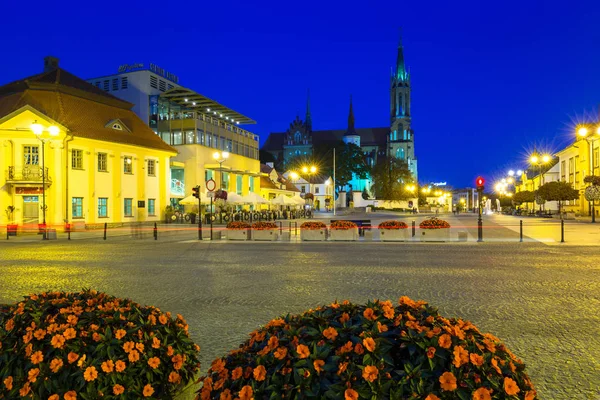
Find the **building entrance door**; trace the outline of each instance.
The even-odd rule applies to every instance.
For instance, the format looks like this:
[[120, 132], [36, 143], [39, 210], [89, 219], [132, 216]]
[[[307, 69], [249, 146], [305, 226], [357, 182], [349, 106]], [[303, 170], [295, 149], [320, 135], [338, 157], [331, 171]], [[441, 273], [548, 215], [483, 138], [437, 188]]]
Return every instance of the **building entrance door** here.
[[39, 222], [39, 214], [40, 210], [39, 205], [39, 196], [23, 196], [23, 225], [37, 225]]

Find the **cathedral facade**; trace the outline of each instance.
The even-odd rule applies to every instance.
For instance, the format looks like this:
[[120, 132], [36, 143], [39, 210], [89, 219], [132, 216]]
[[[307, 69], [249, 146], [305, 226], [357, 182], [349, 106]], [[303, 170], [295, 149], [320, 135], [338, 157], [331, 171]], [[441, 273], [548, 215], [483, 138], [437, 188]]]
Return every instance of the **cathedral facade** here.
[[[398, 45], [396, 66], [392, 73], [390, 87], [390, 125], [384, 127], [362, 128], [355, 128], [352, 98], [350, 98], [350, 104], [347, 127], [343, 129], [333, 130], [313, 130], [310, 106], [310, 99], [307, 100], [307, 107], [304, 122], [298, 115], [285, 132], [274, 132], [270, 134], [265, 143], [262, 150], [270, 153], [285, 166], [293, 159], [300, 156], [312, 157], [316, 145], [333, 145], [342, 141], [346, 143], [353, 143], [360, 147], [364, 154], [368, 165], [373, 166], [378, 160], [387, 156], [393, 156], [406, 162], [416, 182], [418, 178], [417, 163], [414, 142], [414, 132], [411, 126], [411, 85], [410, 76], [405, 65], [402, 42]], [[370, 181], [356, 182], [357, 186], [353, 185], [354, 190], [368, 189]]]

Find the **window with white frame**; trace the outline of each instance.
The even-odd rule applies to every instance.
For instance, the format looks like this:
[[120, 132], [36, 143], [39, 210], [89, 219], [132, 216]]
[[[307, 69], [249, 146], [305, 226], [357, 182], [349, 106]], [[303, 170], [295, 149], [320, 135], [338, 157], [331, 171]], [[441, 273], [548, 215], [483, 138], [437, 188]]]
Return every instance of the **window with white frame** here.
[[73, 197], [72, 200], [72, 218], [83, 218], [83, 198], [81, 197]]
[[152, 216], [156, 215], [155, 212], [155, 199], [148, 199], [148, 215]]
[[108, 157], [107, 153], [98, 153], [98, 171], [101, 172], [108, 172], [107, 170], [107, 166], [108, 160], [107, 162]]
[[25, 146], [23, 147], [24, 159], [24, 164], [27, 165], [39, 165], [39, 146]]
[[102, 198], [98, 198], [98, 217], [100, 218], [104, 218], [108, 217], [107, 212], [107, 210], [108, 198], [104, 198], [100, 197]]
[[156, 176], [156, 170], [155, 165], [156, 161], [154, 160], [149, 159], [148, 161], [147, 159], [147, 172], [148, 176]]
[[124, 201], [124, 215], [127, 217], [132, 217], [133, 215], [132, 207], [133, 199], [131, 198], [125, 198]]
[[124, 156], [124, 161], [123, 170], [125, 174], [133, 174], [133, 167], [132, 169], [133, 160], [131, 156]]
[[77, 149], [73, 149], [72, 152], [72, 169], [83, 169], [83, 150]]

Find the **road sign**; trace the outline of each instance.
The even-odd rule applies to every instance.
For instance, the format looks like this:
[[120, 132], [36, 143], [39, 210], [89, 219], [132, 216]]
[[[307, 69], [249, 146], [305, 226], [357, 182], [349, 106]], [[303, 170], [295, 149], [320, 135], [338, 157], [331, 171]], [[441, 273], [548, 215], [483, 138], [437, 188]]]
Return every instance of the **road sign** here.
[[212, 191], [210, 191], [207, 193], [207, 197], [210, 198], [215, 198], [216, 192]]
[[216, 188], [216, 183], [212, 178], [206, 181], [206, 188], [209, 192], [213, 192]]

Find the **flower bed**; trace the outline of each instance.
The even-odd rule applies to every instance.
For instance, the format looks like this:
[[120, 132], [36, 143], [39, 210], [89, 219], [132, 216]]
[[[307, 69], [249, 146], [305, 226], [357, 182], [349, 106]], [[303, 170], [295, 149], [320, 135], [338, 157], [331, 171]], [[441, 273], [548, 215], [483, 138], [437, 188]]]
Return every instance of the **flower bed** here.
[[273, 230], [277, 229], [277, 225], [275, 223], [271, 222], [266, 222], [260, 221], [258, 222], [254, 222], [252, 225], [252, 229], [255, 230]]
[[419, 224], [420, 229], [444, 229], [452, 227], [450, 225], [447, 221], [433, 217], [434, 218], [427, 219], [423, 221]]
[[227, 240], [247, 240], [251, 237], [250, 231], [251, 225], [245, 222], [241, 221], [232, 221], [227, 224]]
[[319, 221], [309, 221], [301, 224], [300, 229], [301, 241], [325, 241], [327, 238], [327, 227], [323, 222]]
[[381, 229], [390, 230], [407, 229], [408, 225], [405, 223], [401, 221], [393, 220], [389, 220], [383, 222], [378, 225], [378, 229], [383, 230]]
[[357, 306], [346, 301], [316, 308], [300, 315], [288, 315], [271, 321], [265, 326], [251, 333], [250, 339], [224, 357], [214, 360], [199, 392], [201, 399], [230, 399], [309, 398], [354, 400], [375, 398], [382, 399], [413, 399], [418, 400], [465, 399], [536, 399], [536, 393], [524, 370], [525, 366], [494, 335], [482, 333], [471, 323], [458, 319], [445, 319], [424, 302], [415, 302], [403, 296], [396, 307], [389, 301], [376, 301]]
[[408, 230], [408, 225], [402, 221], [390, 220], [389, 221], [385, 221], [379, 224], [378, 228], [380, 233], [380, 239], [383, 241], [408, 241], [412, 236], [412, 232]]
[[326, 229], [326, 224], [320, 221], [308, 221], [303, 223], [302, 223], [300, 227], [303, 230], [313, 230]]
[[198, 348], [188, 336], [188, 325], [179, 314], [174, 320], [169, 312], [165, 313], [152, 306], [144, 307], [127, 299], [119, 299], [90, 289], [78, 293], [57, 292], [26, 296], [24, 300], [0, 313], [0, 398], [14, 398], [32, 396], [36, 398], [56, 400], [60, 399], [73, 400], [77, 398], [97, 398], [100, 392], [111, 399], [113, 395], [123, 399], [158, 398], [172, 398], [190, 382], [199, 368]]
[[357, 228], [357, 225], [351, 221], [339, 220], [340, 221], [335, 221], [331, 223], [330, 228], [333, 230], [347, 230], [355, 228]]
[[277, 229], [277, 224], [270, 222], [264, 222], [256, 222], [252, 224], [253, 233], [252, 234], [252, 240], [259, 241], [276, 241], [278, 237], [276, 229]]
[[434, 217], [429, 219], [422, 221], [419, 226], [421, 230], [419, 235], [421, 241], [446, 241], [450, 240], [450, 224], [446, 221]]
[[226, 227], [229, 230], [243, 230], [251, 228], [251, 225], [245, 222], [239, 221], [231, 221], [233, 222], [229, 222]]

